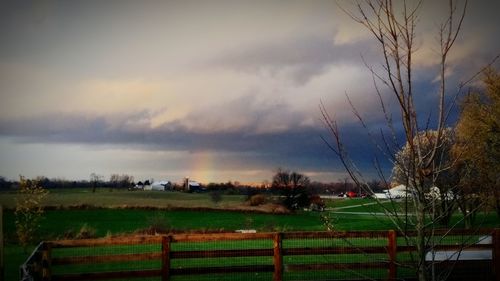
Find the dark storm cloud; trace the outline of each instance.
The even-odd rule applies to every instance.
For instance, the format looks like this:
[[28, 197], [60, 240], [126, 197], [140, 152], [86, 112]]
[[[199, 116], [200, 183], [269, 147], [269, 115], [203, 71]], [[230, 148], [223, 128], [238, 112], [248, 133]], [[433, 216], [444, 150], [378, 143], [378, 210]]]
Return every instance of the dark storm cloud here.
[[302, 144], [307, 149], [308, 145], [314, 143], [313, 139], [319, 136], [320, 129], [309, 126], [297, 127], [278, 132], [256, 133], [258, 118], [246, 126], [224, 131], [210, 131], [204, 132], [187, 128], [182, 122], [178, 121], [167, 123], [155, 128], [144, 125], [131, 124], [133, 120], [142, 120], [150, 116], [146, 111], [134, 114], [109, 117], [102, 116], [92, 117], [80, 115], [64, 114], [54, 114], [22, 119], [0, 120], [0, 135], [4, 137], [15, 137], [24, 142], [41, 142], [99, 144], [132, 144], [152, 149], [181, 150], [191, 150], [250, 151], [262, 150], [287, 152]]
[[[188, 129], [179, 122], [169, 123], [157, 128], [151, 128], [147, 126], [129, 126], [130, 120], [140, 120], [148, 117], [147, 111], [125, 116], [111, 118], [101, 117], [90, 117], [66, 114], [41, 116], [35, 119], [0, 120], [0, 136], [13, 138], [22, 143], [70, 143], [90, 145], [115, 145], [127, 147], [136, 147], [147, 150], [203, 152], [201, 151], [227, 152], [237, 154], [243, 159], [258, 161], [267, 165], [277, 167], [281, 166], [323, 170], [333, 166], [337, 161], [334, 154], [327, 148], [321, 137], [328, 137], [328, 133], [323, 126], [297, 126], [278, 132], [259, 133], [251, 132], [252, 126], [245, 127], [229, 131], [207, 132], [199, 132]], [[369, 147], [360, 143], [364, 137], [357, 131], [348, 129], [344, 137], [348, 146], [354, 148], [352, 152], [353, 158], [370, 163], [372, 155], [369, 151]]]

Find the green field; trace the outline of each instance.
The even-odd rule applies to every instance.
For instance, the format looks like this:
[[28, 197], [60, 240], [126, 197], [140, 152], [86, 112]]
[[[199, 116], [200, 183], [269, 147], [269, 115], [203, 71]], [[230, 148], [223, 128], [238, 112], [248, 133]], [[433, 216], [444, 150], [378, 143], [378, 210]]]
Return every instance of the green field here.
[[[99, 189], [94, 193], [89, 189], [75, 188], [70, 189], [58, 189], [50, 190], [48, 195], [44, 200], [43, 205], [48, 206], [78, 206], [84, 205], [109, 208], [130, 207], [185, 208], [217, 208], [221, 209], [234, 208], [241, 206], [246, 196], [236, 195], [223, 195], [222, 200], [219, 204], [215, 204], [206, 193], [204, 194], [178, 192], [146, 191], [132, 191], [103, 188]], [[0, 204], [6, 208], [15, 208], [15, 199], [17, 195], [14, 190], [9, 192], [0, 192]]]
[[[154, 226], [168, 230], [205, 232], [232, 231], [239, 229], [255, 229], [260, 232], [265, 231], [317, 231], [326, 230], [321, 217], [326, 215], [336, 230], [381, 230], [394, 228], [385, 216], [375, 216], [367, 213], [380, 211], [380, 207], [376, 205], [363, 205], [373, 203], [372, 199], [337, 199], [326, 202], [331, 211], [321, 213], [302, 211], [292, 214], [270, 214], [245, 211], [234, 211], [248, 207], [244, 203], [245, 196], [235, 195], [223, 195], [222, 203], [216, 204], [211, 201], [208, 194], [193, 194], [176, 192], [99, 190], [96, 194], [84, 189], [51, 191], [44, 205], [62, 208], [46, 211], [40, 227], [38, 241], [62, 238], [66, 235], [78, 233], [83, 226], [95, 230], [96, 237], [131, 233]], [[14, 218], [15, 192], [2, 192], [0, 196], [0, 204], [11, 209], [4, 212], [4, 230], [7, 244], [5, 248], [6, 264], [6, 280], [17, 280], [19, 266], [27, 257], [33, 246], [26, 253], [16, 244]], [[481, 227], [498, 227], [500, 223], [495, 214], [480, 214], [477, 220]], [[81, 205], [95, 206], [99, 208], [66, 209], [67, 206], [83, 206]], [[163, 209], [145, 208], [127, 209], [123, 207], [158, 207]], [[196, 210], [176, 209], [181, 208], [206, 208]], [[454, 221], [460, 220], [458, 214], [454, 216]], [[222, 209], [232, 209], [233, 211], [226, 211]]]

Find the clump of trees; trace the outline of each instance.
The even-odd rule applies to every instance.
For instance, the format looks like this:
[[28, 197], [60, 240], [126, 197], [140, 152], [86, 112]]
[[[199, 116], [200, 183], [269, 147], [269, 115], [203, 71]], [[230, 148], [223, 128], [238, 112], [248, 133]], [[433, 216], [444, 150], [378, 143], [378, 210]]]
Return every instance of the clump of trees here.
[[483, 194], [482, 198], [487, 202], [491, 202], [495, 209], [498, 216], [500, 216], [500, 74], [492, 68], [487, 68], [484, 72], [483, 84], [484, 88], [481, 90], [476, 90], [468, 93], [460, 103], [461, 113], [459, 120], [456, 126], [456, 134], [457, 140], [454, 150], [454, 154], [458, 157], [457, 166], [457, 170], [463, 175], [459, 184], [462, 196], [468, 196], [471, 204], [463, 202], [460, 207], [463, 212], [467, 213], [477, 207], [478, 194]]
[[310, 179], [306, 176], [300, 173], [287, 171], [280, 168], [273, 177], [272, 182], [272, 188], [276, 191], [283, 196], [282, 202], [284, 206], [290, 210], [295, 210], [306, 207], [309, 207], [310, 201], [310, 194], [308, 188], [310, 183]]
[[[431, 153], [436, 145], [438, 132], [434, 130], [421, 131], [414, 139], [414, 143], [419, 142], [423, 159], [434, 157], [428, 168], [420, 171], [424, 174], [422, 186], [424, 186], [426, 205], [433, 209], [428, 212], [434, 215], [433, 219], [443, 225], [448, 225], [452, 214], [458, 208], [462, 214], [462, 219], [466, 228], [470, 228], [473, 224], [478, 211], [486, 209], [490, 206], [500, 215], [500, 100], [500, 76], [493, 68], [488, 68], [484, 71], [483, 88], [469, 92], [460, 102], [461, 113], [455, 128], [448, 128], [443, 130], [440, 144], [435, 150], [436, 157]], [[403, 184], [411, 187], [410, 176], [418, 163], [410, 163], [410, 148], [408, 143], [395, 155], [395, 163], [392, 173], [393, 184]]]
[[110, 177], [109, 181], [108, 186], [112, 188], [122, 189], [126, 189], [134, 186], [135, 185], [134, 181], [134, 177], [126, 174], [118, 175], [120, 174], [112, 174]]

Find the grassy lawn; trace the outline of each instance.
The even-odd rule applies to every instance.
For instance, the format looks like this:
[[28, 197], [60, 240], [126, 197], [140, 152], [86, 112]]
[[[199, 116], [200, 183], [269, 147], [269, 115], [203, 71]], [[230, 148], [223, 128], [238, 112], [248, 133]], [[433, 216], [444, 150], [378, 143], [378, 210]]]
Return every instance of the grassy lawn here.
[[[297, 230], [324, 230], [319, 214], [312, 212], [303, 212], [295, 214], [279, 215], [255, 213], [220, 211], [174, 210], [113, 209], [90, 209], [88, 210], [52, 210], [46, 211], [40, 229], [40, 238], [45, 239], [55, 239], [61, 237], [64, 233], [72, 230], [77, 232], [84, 224], [96, 230], [96, 235], [100, 237], [110, 234], [131, 233], [139, 229], [145, 229], [152, 225], [157, 225], [163, 228], [184, 231], [194, 230], [203, 231], [233, 231], [239, 229], [257, 229], [261, 231], [286, 230], [290, 231]], [[5, 211], [5, 230], [7, 239], [13, 239], [15, 234], [14, 215], [13, 211]]]

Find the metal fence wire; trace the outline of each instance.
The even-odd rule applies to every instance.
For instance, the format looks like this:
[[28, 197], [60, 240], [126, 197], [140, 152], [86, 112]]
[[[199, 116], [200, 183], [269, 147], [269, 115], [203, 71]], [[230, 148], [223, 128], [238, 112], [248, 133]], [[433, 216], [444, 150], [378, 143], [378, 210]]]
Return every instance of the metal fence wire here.
[[[369, 232], [311, 232], [180, 234], [149, 236], [135, 236], [95, 239], [50, 241], [41, 243], [20, 270], [21, 280], [172, 280], [178, 281], [205, 280], [230, 280], [245, 281], [274, 280], [411, 280], [415, 279], [415, 248], [410, 236], [404, 236], [394, 231], [373, 231]], [[429, 271], [441, 280], [498, 280], [500, 255], [500, 230], [494, 230], [439, 232], [429, 244], [426, 266]]]

